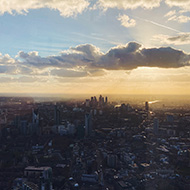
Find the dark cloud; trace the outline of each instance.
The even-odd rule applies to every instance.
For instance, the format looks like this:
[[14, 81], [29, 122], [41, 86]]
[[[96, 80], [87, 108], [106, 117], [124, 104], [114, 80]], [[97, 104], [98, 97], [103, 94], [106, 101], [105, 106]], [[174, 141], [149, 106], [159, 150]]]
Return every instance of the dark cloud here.
[[185, 54], [183, 51], [177, 50], [174, 49], [169, 47], [153, 48], [141, 48], [141, 45], [137, 43], [133, 42], [132, 42], [127, 45], [123, 47], [119, 47], [111, 49], [110, 51], [101, 57], [100, 62], [95, 64], [97, 66], [102, 67], [109, 70], [110, 69], [114, 70], [115, 69], [131, 70], [136, 68], [139, 67], [150, 67], [171, 68], [176, 68], [190, 65], [190, 55]]
[[160, 42], [164, 44], [168, 44], [181, 45], [190, 44], [190, 33], [180, 33], [179, 35], [175, 36], [161, 35], [163, 34], [157, 35], [156, 34], [153, 38], [153, 40], [159, 41]]
[[103, 76], [107, 74], [104, 70], [100, 69], [91, 69], [88, 71], [90, 77], [91, 76], [96, 77], [99, 76]]
[[82, 45], [75, 47], [77, 48], [72, 48], [71, 47], [70, 52], [64, 52], [57, 56], [51, 56], [44, 58], [38, 55], [37, 52], [33, 52], [27, 53], [23, 52], [19, 52], [19, 56], [25, 64], [39, 68], [53, 67], [66, 68], [72, 68], [78, 66], [84, 66], [88, 65], [88, 62], [90, 65], [90, 62], [94, 61], [96, 56], [97, 56], [94, 46], [90, 45], [86, 44], [88, 45]]
[[147, 65], [144, 66], [153, 67], [170, 68], [177, 68], [190, 65], [190, 55], [188, 55], [181, 51], [173, 49], [169, 47], [166, 47], [162, 48], [144, 49], [140, 52], [144, 55]]
[[[23, 63], [38, 68], [42, 67], [44, 68], [48, 67], [67, 68], [84, 67], [90, 69], [96, 69], [119, 70], [130, 70], [134, 69], [138, 67], [151, 67], [172, 68], [176, 68], [185, 66], [189, 66], [190, 62], [190, 55], [187, 54], [180, 50], [177, 50], [170, 47], [150, 48], [144, 48], [139, 44], [135, 42], [131, 42], [124, 46], [120, 46], [113, 48], [109, 51], [105, 53], [100, 52], [99, 49], [94, 46], [89, 44], [83, 45], [78, 46], [74, 48], [71, 48], [69, 52], [64, 52], [58, 56], [51, 56], [44, 58], [41, 57], [35, 53], [24, 53], [22, 52], [18, 55], [23, 59]], [[81, 75], [86, 73], [76, 73], [76, 76]], [[60, 72], [59, 70], [53, 72]]]
[[54, 65], [55, 67], [57, 62], [55, 61], [53, 61], [53, 57], [51, 57], [43, 58], [38, 55], [38, 52], [32, 52], [26, 53], [22, 51], [20, 51], [18, 55], [24, 62], [26, 64], [32, 65], [36, 67], [45, 67], [53, 65]]
[[31, 52], [27, 53], [23, 52], [19, 52], [17, 59], [12, 58], [7, 55], [4, 56], [0, 55], [0, 73], [10, 74], [15, 75], [24, 75], [28, 76], [31, 75], [48, 76], [50, 75], [60, 77], [71, 77], [102, 76], [106, 74], [106, 70], [125, 70], [129, 71], [136, 68], [141, 67], [149, 67], [172, 68], [178, 68], [190, 65], [190, 55], [183, 52], [183, 51], [174, 49], [170, 47], [150, 48], [143, 48], [142, 45], [135, 42], [131, 42], [123, 46], [118, 46], [111, 49], [105, 53], [101, 52], [98, 48], [92, 45], [88, 44], [82, 45], [72, 48], [67, 51], [61, 53], [60, 55], [54, 56], [43, 57], [39, 56], [37, 52]]
[[168, 39], [169, 41], [174, 42], [178, 42], [179, 44], [183, 44], [190, 43], [190, 33], [184, 33], [186, 34], [177, 35], [179, 36], [169, 37]]
[[122, 70], [122, 69], [126, 70], [130, 70], [138, 67], [139, 66], [143, 65], [143, 60], [144, 58], [140, 51], [140, 49], [141, 45], [137, 43], [133, 42], [132, 42], [124, 46], [119, 46], [110, 50], [110, 51], [105, 54], [100, 58], [99, 62], [94, 64], [97, 67], [106, 68], [104, 69], [113, 70]]

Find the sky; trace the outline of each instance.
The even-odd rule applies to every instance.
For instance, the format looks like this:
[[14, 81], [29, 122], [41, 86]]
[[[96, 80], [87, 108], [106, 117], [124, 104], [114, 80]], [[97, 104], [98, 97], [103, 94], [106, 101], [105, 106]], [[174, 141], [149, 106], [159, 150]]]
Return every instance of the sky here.
[[0, 0], [0, 93], [20, 93], [67, 94], [170, 94], [186, 95], [190, 94], [190, 0], [26, 0]]

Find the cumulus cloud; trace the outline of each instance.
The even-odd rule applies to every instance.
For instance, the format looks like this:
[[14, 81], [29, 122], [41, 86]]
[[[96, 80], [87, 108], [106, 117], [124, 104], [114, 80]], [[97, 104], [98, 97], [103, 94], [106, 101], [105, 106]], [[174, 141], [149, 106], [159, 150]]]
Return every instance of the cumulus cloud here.
[[0, 14], [8, 13], [11, 14], [26, 14], [31, 10], [35, 9], [48, 8], [52, 10], [56, 10], [59, 11], [60, 15], [64, 17], [76, 16], [76, 15], [80, 14], [86, 10], [86, 9], [93, 10], [97, 8], [99, 8], [105, 10], [112, 8], [125, 9], [123, 10], [130, 9], [135, 9], [139, 7], [147, 9], [151, 9], [154, 8], [159, 7], [161, 2], [163, 1], [164, 2], [171, 7], [178, 7], [184, 10], [190, 10], [190, 1], [188, 0], [29, 0], [25, 1], [21, 0], [0, 0]]
[[138, 7], [142, 7], [144, 8], [151, 9], [149, 8], [159, 7], [160, 5], [161, 0], [132, 0], [134, 1], [130, 0], [98, 0], [97, 6], [104, 9], [105, 10], [109, 8], [127, 9], [134, 9]]
[[180, 34], [176, 36], [160, 35], [153, 36], [155, 37], [153, 39], [162, 43], [165, 44], [181, 45], [190, 44], [190, 33], [183, 33], [181, 34]]
[[167, 4], [171, 7], [175, 7], [173, 6], [178, 7], [179, 7], [185, 10], [190, 10], [190, 1], [188, 0], [165, 0], [166, 4]]
[[24, 73], [25, 74], [31, 74], [33, 72], [31, 68], [21, 64], [19, 64], [19, 61], [14, 58], [10, 57], [8, 54], [2, 55], [0, 52], [0, 73], [3, 74], [3, 73], [6, 74], [10, 74], [15, 75]]
[[21, 14], [27, 14], [30, 9], [34, 9], [47, 8], [57, 10], [59, 11], [61, 16], [67, 17], [79, 14], [83, 12], [89, 5], [89, 0], [29, 0], [25, 1], [21, 0], [0, 0], [0, 13], [3, 14], [7, 12], [10, 14], [16, 13]]
[[0, 52], [0, 64], [4, 63], [9, 64], [14, 64], [16, 62], [15, 59], [11, 58], [8, 54], [2, 55]]
[[[43, 67], [51, 66], [54, 61], [54, 63], [57, 61], [55, 61], [50, 58], [49, 59], [40, 57], [38, 54], [38, 52], [32, 52], [26, 53], [22, 51], [19, 52], [17, 57], [18, 57], [25, 61], [26, 65], [28, 62], [29, 64], [40, 68], [40, 67], [44, 68]], [[56, 64], [53, 65], [56, 66]]]
[[76, 16], [77, 14], [81, 14], [85, 9], [94, 10], [95, 8], [99, 8], [105, 10], [106, 10], [110, 8], [127, 9], [135, 9], [139, 7], [147, 9], [151, 9], [160, 6], [161, 1], [163, 1], [168, 5], [171, 7], [179, 7], [184, 10], [190, 10], [190, 1], [188, 0], [92, 0], [39, 0], [29, 0], [25, 1], [21, 0], [0, 0], [0, 14], [8, 13], [11, 14], [26, 14], [31, 10], [35, 9], [48, 8], [50, 9], [59, 11], [60, 15], [65, 17]]
[[121, 25], [127, 28], [132, 27], [134, 27], [136, 25], [136, 21], [133, 19], [129, 18], [129, 16], [128, 16], [124, 14], [125, 15], [119, 15], [118, 19], [121, 23]]
[[102, 55], [104, 54], [100, 51], [100, 49], [93, 45], [89, 44], [84, 44], [86, 45], [81, 45], [74, 47], [73, 46], [70, 50], [74, 51], [75, 52], [82, 53], [86, 58], [90, 60], [92, 59], [92, 60], [96, 59], [96, 58], [101, 56]]
[[188, 55], [183, 52], [169, 47], [151, 48], [141, 48], [141, 45], [137, 43], [133, 42], [132, 42], [124, 46], [111, 49], [101, 60], [105, 68], [110, 69], [117, 69], [130, 70], [134, 69], [138, 67], [150, 67], [171, 68], [176, 68], [188, 65], [190, 64], [190, 55]]
[[[51, 56], [43, 58], [38, 55], [34, 53], [21, 53], [18, 55], [22, 56], [22, 62], [23, 64], [37, 68], [41, 68], [54, 67], [58, 69], [63, 68], [70, 72], [71, 75], [74, 74], [72, 70], [82, 71], [76, 74], [76, 76], [82, 76], [87, 74], [83, 73], [84, 69], [90, 70], [91, 69], [121, 70], [130, 70], [134, 69], [138, 67], [145, 67], [143, 66], [151, 67], [172, 68], [176, 68], [185, 66], [189, 66], [190, 62], [190, 56], [182, 51], [174, 49], [169, 47], [151, 48], [143, 48], [142, 45], [135, 42], [131, 42], [123, 46], [118, 46], [111, 49], [106, 53], [100, 52], [100, 50], [94, 46], [90, 45], [91, 44], [80, 45], [74, 48], [72, 48], [67, 52], [65, 52], [58, 56]], [[62, 75], [66, 75], [64, 71], [57, 70], [52, 72], [53, 74]]]
[[19, 52], [18, 57], [20, 57], [25, 64], [31, 66], [38, 68], [56, 67], [59, 68], [70, 68], [87, 66], [91, 65], [92, 62], [97, 62], [98, 60], [103, 54], [98, 48], [92, 45], [88, 44], [83, 44], [85, 45], [81, 45], [74, 47], [71, 48], [67, 51], [62, 52], [60, 55], [56, 56], [43, 57], [39, 56], [37, 52], [31, 52], [27, 53], [23, 52]]
[[[106, 75], [110, 70], [123, 70], [130, 71], [139, 67], [148, 67], [171, 68], [177, 68], [186, 66], [190, 66], [190, 56], [182, 51], [174, 49], [169, 47], [151, 48], [145, 48], [140, 44], [135, 42], [131, 42], [127, 44], [122, 46], [117, 46], [111, 49], [105, 53], [102, 52], [95, 46], [88, 44], [81, 45], [71, 48], [67, 51], [62, 52], [60, 55], [54, 56], [42, 57], [36, 52], [31, 52], [27, 53], [23, 52], [19, 52], [17, 59], [12, 58], [7, 55], [5, 56], [1, 55], [0, 64], [0, 76], [3, 77], [9, 75], [13, 77], [17, 77], [17, 81], [23, 81], [26, 78], [21, 78], [18, 80], [18, 76], [21, 77], [30, 77], [26, 79], [27, 82], [33, 82], [37, 80], [36, 77], [70, 78], [98, 77]], [[174, 41], [186, 41], [186, 36], [182, 37], [176, 37], [170, 38], [167, 40]]]
[[16, 62], [16, 60], [12, 58], [7, 54], [4, 55], [0, 54], [0, 71], [1, 75], [3, 73], [8, 73], [12, 74], [16, 73], [17, 69]]

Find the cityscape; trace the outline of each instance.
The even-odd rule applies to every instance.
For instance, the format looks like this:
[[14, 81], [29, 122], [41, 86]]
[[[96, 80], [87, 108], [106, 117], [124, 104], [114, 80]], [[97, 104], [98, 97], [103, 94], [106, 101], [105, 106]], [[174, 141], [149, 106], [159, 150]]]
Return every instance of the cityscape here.
[[153, 101], [146, 101], [139, 105], [119, 104], [116, 101], [112, 102], [109, 97], [100, 95], [99, 97], [93, 96], [83, 100], [51, 101], [36, 102], [33, 98], [15, 97], [0, 97], [1, 122], [0, 137], [1, 144], [0, 149], [0, 189], [7, 190], [13, 189], [14, 190], [57, 190], [70, 189], [76, 190], [99, 189], [112, 190], [116, 189], [120, 190], [127, 189], [135, 190], [146, 189], [189, 189], [190, 185], [190, 133], [189, 128], [190, 120], [189, 107], [175, 107], [166, 103], [160, 107], [153, 106]]
[[190, 22], [190, 0], [0, 0], [0, 190], [190, 190]]

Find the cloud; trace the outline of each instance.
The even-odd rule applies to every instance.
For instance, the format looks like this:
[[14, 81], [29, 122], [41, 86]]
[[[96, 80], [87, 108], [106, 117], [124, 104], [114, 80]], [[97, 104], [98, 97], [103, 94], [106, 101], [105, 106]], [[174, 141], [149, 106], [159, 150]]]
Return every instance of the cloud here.
[[155, 7], [159, 7], [160, 5], [161, 0], [98, 0], [97, 6], [105, 10], [107, 10], [109, 8], [127, 9], [134, 9], [138, 7], [144, 7], [142, 8], [150, 9]]
[[14, 66], [6, 65], [0, 65], [0, 73], [14, 74], [16, 73], [17, 67], [13, 65]]
[[176, 10], [171, 10], [173, 11], [169, 11], [166, 15], [165, 13], [164, 17], [170, 17], [176, 14]]
[[180, 45], [190, 44], [190, 33], [182, 33], [176, 36], [160, 35], [153, 36], [155, 37], [152, 39], [160, 42], [164, 44], [167, 44]]
[[60, 15], [64, 17], [68, 17], [75, 16], [82, 13], [86, 10], [93, 10], [99, 8], [105, 10], [106, 10], [110, 8], [125, 9], [123, 10], [130, 9], [135, 9], [139, 7], [147, 9], [151, 9], [154, 8], [159, 7], [161, 2], [163, 1], [168, 5], [171, 7], [178, 7], [184, 10], [190, 10], [190, 1], [188, 0], [29, 0], [25, 1], [21, 0], [0, 0], [0, 14], [3, 15], [4, 13], [8, 13], [13, 15], [18, 14], [26, 14], [31, 10], [44, 8], [48, 8], [51, 10], [55, 10], [59, 11]]
[[[53, 56], [42, 57], [36, 52], [31, 52], [27, 53], [23, 52], [19, 52], [17, 59], [12, 58], [7, 55], [5, 56], [1, 55], [0, 64], [0, 73], [1, 77], [9, 75], [13, 77], [29, 77], [31, 78], [26, 78], [28, 82], [38, 80], [30, 77], [41, 77], [42, 79], [46, 77], [55, 78], [72, 78], [95, 77], [100, 77], [105, 75], [111, 70], [123, 70], [130, 71], [139, 67], [148, 67], [171, 68], [178, 68], [186, 66], [190, 66], [190, 55], [187, 54], [180, 50], [177, 50], [169, 47], [151, 48], [145, 48], [140, 44], [135, 42], [131, 42], [125, 45], [114, 47], [105, 53], [101, 52], [99, 48], [90, 44], [79, 45], [59, 54], [61, 55]], [[187, 41], [186, 36], [180, 36], [178, 37], [171, 37], [166, 40], [174, 42], [180, 41]]]
[[19, 63], [20, 62], [16, 59], [11, 57], [7, 54], [3, 55], [0, 52], [0, 74], [10, 74], [15, 75], [25, 73], [23, 74], [28, 74], [28, 75], [32, 73], [34, 71], [31, 68]]
[[124, 46], [119, 46], [110, 50], [110, 51], [103, 56], [102, 57], [99, 63], [99, 67], [104, 67], [104, 69], [121, 70], [131, 70], [140, 67], [151, 67], [170, 68], [176, 68], [186, 66], [190, 64], [190, 56], [179, 50], [175, 50], [175, 49], [169, 47], [151, 48], [144, 48], [139, 44], [135, 42], [131, 42]]
[[0, 64], [4, 63], [9, 64], [14, 64], [16, 62], [15, 59], [11, 58], [8, 54], [2, 55], [0, 52]]
[[[0, 14], [8, 13], [13, 15], [16, 14], [26, 14], [31, 10], [44, 8], [48, 8], [52, 10], [56, 10], [59, 11], [60, 15], [64, 17], [76, 16], [77, 15], [83, 13], [86, 9], [93, 10], [99, 8], [105, 10], [112, 8], [125, 9], [123, 10], [130, 9], [135, 9], [139, 7], [147, 9], [151, 9], [154, 8], [159, 7], [162, 0], [92, 0], [39, 0], [29, 0], [25, 1], [21, 0], [0, 0]], [[178, 7], [184, 10], [190, 10], [190, 1], [188, 0], [163, 0], [165, 3], [171, 7]]]
[[89, 76], [94, 77], [99, 77], [103, 76], [107, 74], [108, 73], [104, 71], [106, 70], [100, 69], [91, 69], [88, 71], [89, 75]]
[[81, 45], [74, 47], [73, 47], [66, 51], [63, 52], [62, 51], [60, 55], [56, 56], [51, 56], [43, 58], [44, 57], [39, 56], [37, 52], [31, 52], [27, 53], [23, 52], [19, 52], [18, 57], [20, 57], [22, 60], [26, 65], [34, 67], [43, 69], [44, 68], [50, 67], [65, 68], [70, 68], [88, 66], [93, 62], [97, 62], [97, 61], [103, 54], [98, 48], [92, 45], [88, 44], [83, 44], [85, 45]]
[[165, 3], [169, 5], [171, 7], [180, 7], [182, 9], [186, 10], [190, 10], [190, 1], [188, 0], [165, 0]]
[[0, 74], [7, 73], [13, 74], [16, 73], [17, 70], [16, 61], [14, 58], [12, 58], [7, 54], [4, 55], [0, 54]]
[[93, 45], [89, 44], [84, 44], [86, 45], [81, 45], [71, 48], [71, 50], [75, 52], [75, 51], [79, 53], [82, 53], [86, 58], [90, 60], [93, 59], [93, 60], [97, 58], [98, 57], [99, 57], [103, 54], [100, 50], [100, 49]]
[[46, 82], [46, 80], [40, 77], [35, 77], [37, 76], [33, 77], [35, 76], [22, 76], [16, 79], [14, 79], [14, 82], [25, 83], [42, 82]]
[[87, 0], [29, 0], [25, 1], [21, 0], [0, 0], [0, 14], [8, 13], [11, 14], [17, 13], [18, 14], [27, 14], [29, 10], [34, 9], [47, 8], [57, 10], [59, 11], [61, 16], [67, 17], [74, 16], [78, 14], [81, 14], [89, 5], [89, 1]]
[[0, 82], [3, 83], [16, 83], [14, 82], [22, 83], [26, 83], [41, 82], [46, 82], [46, 80], [45, 80], [40, 77], [27, 76], [15, 77], [10, 76], [12, 77], [4, 77], [0, 76]]
[[179, 15], [181, 16], [174, 16], [169, 18], [168, 21], [176, 21], [180, 23], [186, 23], [190, 21], [190, 17], [183, 15]]
[[183, 14], [186, 13], [190, 11], [190, 1], [188, 0], [165, 0], [165, 3], [169, 5], [171, 7], [178, 7], [182, 10], [176, 11], [177, 10], [170, 11], [164, 16], [167, 17], [168, 17], [168, 21], [175, 21], [179, 23], [185, 23], [190, 22], [190, 17], [186, 15]]
[[[62, 68], [69, 70], [73, 70], [81, 71], [93, 69], [119, 70], [130, 70], [134, 69], [138, 67], [151, 67], [172, 68], [176, 68], [190, 65], [190, 55], [186, 54], [182, 51], [174, 49], [169, 47], [151, 48], [142, 48], [142, 45], [135, 42], [131, 42], [123, 46], [118, 46], [111, 49], [106, 53], [101, 52], [98, 48], [92, 45], [88, 44], [81, 45], [74, 47], [58, 56], [51, 56], [43, 58], [38, 55], [34, 53], [20, 53], [23, 59], [23, 64], [33, 67], [38, 68], [42, 68], [53, 67], [61, 69]], [[62, 75], [65, 71], [62, 73], [59, 70], [52, 73]], [[76, 73], [76, 76], [81, 76], [87, 73]], [[170, 41], [175, 41], [176, 40], [171, 38]], [[69, 71], [72, 76], [73, 72]]]
[[[26, 53], [22, 51], [21, 51], [19, 52], [17, 57], [18, 57], [25, 61], [26, 65], [28, 62], [29, 64], [40, 68], [40, 67], [44, 68], [43, 67], [51, 66], [53, 62], [54, 63], [57, 62], [50, 58], [49, 59], [40, 57], [38, 54], [38, 52], [34, 52], [36, 51], [32, 52]], [[56, 66], [56, 64], [53, 65]], [[57, 63], [58, 65], [58, 60]]]
[[53, 69], [50, 73], [51, 75], [61, 77], [83, 77], [88, 76], [88, 73], [84, 71], [79, 71], [64, 69]]
[[121, 25], [127, 28], [132, 27], [134, 27], [136, 25], [136, 21], [133, 19], [129, 18], [129, 16], [128, 16], [124, 14], [125, 15], [119, 15], [118, 19], [121, 23]]
[[[154, 48], [148, 48], [150, 49], [143, 48], [139, 43], [132, 42], [124, 46], [120, 46], [113, 48], [105, 54], [98, 52], [94, 46], [90, 48], [84, 48], [92, 45], [80, 45], [75, 48], [71, 48], [71, 50], [81, 50], [77, 53], [74, 52], [61, 54], [61, 56], [51, 56], [46, 58], [42, 58], [37, 55], [36, 56], [38, 60], [41, 60], [38, 65], [33, 62], [34, 58], [33, 56], [31, 60], [27, 58], [25, 61], [28, 61], [25, 63], [30, 64], [37, 67], [41, 64], [47, 67], [72, 68], [80, 67], [95, 68], [110, 69], [114, 70], [123, 69], [130, 70], [141, 66], [154, 67], [172, 68], [181, 67], [189, 64], [190, 56], [181, 51], [173, 49], [168, 47]], [[90, 51], [88, 56], [87, 52]]]
[[178, 11], [178, 12], [175, 10], [171, 11], [170, 11], [163, 17], [168, 17], [168, 21], [176, 21], [180, 23], [186, 23], [190, 21], [190, 17], [182, 14], [186, 12], [187, 11], [181, 10], [183, 11]]
[[13, 82], [15, 80], [11, 77], [0, 77], [0, 83], [3, 84], [1, 83], [6, 83]]

